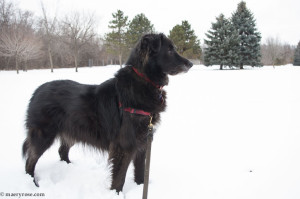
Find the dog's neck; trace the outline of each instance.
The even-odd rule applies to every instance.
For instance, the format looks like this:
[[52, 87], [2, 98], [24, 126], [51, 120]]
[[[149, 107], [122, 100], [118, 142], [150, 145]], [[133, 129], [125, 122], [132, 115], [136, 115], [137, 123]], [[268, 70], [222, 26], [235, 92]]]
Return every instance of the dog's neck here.
[[168, 77], [168, 75], [161, 72], [157, 71], [156, 67], [143, 67], [142, 69], [130, 64], [129, 64], [125, 66], [127, 67], [133, 71], [141, 78], [153, 85], [153, 86], [157, 88], [161, 88], [167, 85], [169, 80]]
[[139, 71], [138, 69], [132, 66], [133, 71], [140, 77], [151, 84], [155, 87], [159, 89], [162, 89], [164, 85], [161, 85], [154, 82], [150, 79], [144, 74], [140, 72]]
[[169, 79], [167, 74], [160, 72], [162, 73], [158, 73], [151, 71], [147, 71], [146, 69], [145, 73], [147, 77], [157, 84], [161, 86], [159, 87], [163, 87], [167, 85], [168, 85]]
[[141, 72], [145, 74], [149, 79], [162, 87], [168, 85], [169, 79], [168, 80], [168, 75], [162, 72], [159, 67], [152, 65], [145, 65], [141, 71]]

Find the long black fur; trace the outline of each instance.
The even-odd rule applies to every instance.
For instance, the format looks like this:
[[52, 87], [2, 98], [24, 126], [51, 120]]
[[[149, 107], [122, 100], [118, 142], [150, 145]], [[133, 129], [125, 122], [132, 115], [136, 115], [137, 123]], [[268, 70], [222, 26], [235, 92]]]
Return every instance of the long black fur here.
[[[131, 67], [134, 67], [153, 82], [160, 86], [168, 85], [168, 74], [173, 75], [187, 71], [193, 64], [182, 57], [175, 51], [173, 43], [162, 34], [148, 34], [143, 36], [131, 53], [125, 67], [119, 70], [114, 77], [99, 85], [86, 85], [68, 80], [53, 81], [41, 85], [34, 93], [29, 104], [26, 121], [27, 135], [23, 145], [23, 155], [26, 159], [25, 171], [33, 177], [36, 163], [41, 156], [53, 143], [56, 138], [62, 142], [59, 151], [60, 159], [70, 164], [68, 155], [70, 148], [76, 143], [82, 143], [103, 151], [109, 151], [109, 159], [112, 164], [112, 180], [111, 189], [115, 189], [117, 192], [122, 191], [129, 162], [133, 160], [135, 168], [135, 183], [140, 184], [144, 182], [143, 176], [145, 164], [145, 151], [147, 128], [149, 121], [149, 116], [133, 114], [124, 111], [123, 107], [130, 107], [152, 113], [153, 118], [152, 123], [157, 124], [160, 119], [160, 113], [166, 109], [166, 92], [158, 88], [135, 73]], [[35, 185], [39, 185], [34, 179]], [[121, 102], [122, 107], [118, 106]]]

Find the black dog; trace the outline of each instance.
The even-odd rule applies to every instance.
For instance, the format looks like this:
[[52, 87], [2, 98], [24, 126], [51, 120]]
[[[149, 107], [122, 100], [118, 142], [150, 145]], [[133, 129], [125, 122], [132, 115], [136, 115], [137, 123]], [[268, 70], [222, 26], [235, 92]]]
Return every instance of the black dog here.
[[[160, 112], [164, 111], [166, 106], [166, 92], [161, 88], [168, 84], [168, 74], [173, 75], [187, 71], [194, 65], [175, 51], [173, 43], [163, 34], [146, 34], [139, 42], [133, 50], [124, 68], [120, 69], [113, 78], [99, 85], [85, 85], [72, 81], [66, 80], [49, 82], [42, 85], [34, 92], [29, 104], [26, 121], [27, 137], [23, 145], [23, 155], [26, 159], [25, 171], [33, 177], [36, 163], [41, 156], [53, 143], [56, 137], [62, 142], [58, 152], [62, 160], [70, 163], [68, 155], [70, 148], [78, 142], [91, 146], [103, 151], [109, 151], [109, 159], [112, 164], [112, 180], [111, 189], [122, 192], [128, 165], [133, 159], [135, 168], [134, 174], [136, 184], [144, 183], [145, 152], [147, 128], [151, 115], [153, 125], [160, 121]], [[39, 185], [34, 179], [35, 185]]]

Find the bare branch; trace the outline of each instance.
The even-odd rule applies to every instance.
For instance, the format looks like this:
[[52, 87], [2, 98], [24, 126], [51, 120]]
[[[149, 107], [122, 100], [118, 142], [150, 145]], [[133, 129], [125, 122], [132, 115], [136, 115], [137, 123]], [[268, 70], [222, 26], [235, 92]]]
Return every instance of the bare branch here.
[[61, 29], [62, 29], [62, 37], [64, 42], [72, 49], [75, 64], [76, 72], [77, 70], [78, 65], [80, 58], [80, 53], [83, 48], [83, 46], [87, 44], [95, 37], [94, 26], [95, 26], [94, 15], [81, 15], [80, 13], [76, 12], [70, 15], [66, 16], [64, 20], [63, 21]]

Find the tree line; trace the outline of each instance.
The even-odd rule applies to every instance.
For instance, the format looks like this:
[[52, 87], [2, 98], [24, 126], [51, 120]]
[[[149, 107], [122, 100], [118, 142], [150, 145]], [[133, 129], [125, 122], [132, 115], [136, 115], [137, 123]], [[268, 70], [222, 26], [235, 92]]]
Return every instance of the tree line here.
[[[117, 10], [117, 12], [112, 14], [113, 18], [110, 22], [109, 27], [112, 31], [105, 35], [105, 47], [107, 48], [108, 52], [115, 56], [117, 56], [120, 66], [122, 65], [124, 57], [127, 57], [129, 52], [135, 45], [142, 36], [147, 33], [156, 33], [154, 26], [151, 22], [143, 13], [136, 15], [130, 22], [127, 15], [126, 17], [122, 10]], [[201, 55], [201, 51], [200, 42], [192, 29], [190, 24], [186, 21], [182, 21], [182, 25], [177, 25], [173, 27], [168, 36], [175, 44], [179, 53], [183, 55], [189, 59], [200, 59]]]
[[[142, 13], [137, 15], [130, 21], [123, 11], [119, 10], [112, 14], [112, 19], [109, 23], [109, 32], [102, 36], [96, 32], [96, 23], [94, 15], [77, 12], [73, 12], [59, 18], [55, 15], [51, 17], [41, 2], [41, 10], [43, 15], [39, 17], [34, 16], [32, 12], [20, 10], [12, 3], [6, 0], [0, 0], [0, 70], [25, 70], [33, 68], [50, 68], [53, 73], [54, 68], [67, 67], [74, 67], [77, 72], [79, 66], [86, 66], [116, 64], [122, 65], [129, 53], [141, 36], [147, 33], [155, 33], [156, 31], [154, 26], [148, 18]], [[206, 35], [207, 37], [202, 48], [200, 42], [188, 21], [183, 21], [172, 28], [167, 36], [172, 39], [177, 48], [177, 51], [189, 59], [198, 60], [207, 65], [217, 64], [221, 66], [238, 67], [243, 68], [244, 65], [276, 65], [289, 63], [293, 62], [295, 47], [285, 44], [281, 44], [270, 47], [277, 42], [271, 39], [264, 44], [260, 44], [261, 37], [259, 32], [255, 29], [255, 21], [253, 15], [246, 7], [245, 2], [242, 1], [238, 6], [237, 10], [231, 19], [227, 19], [222, 14], [217, 18], [217, 22], [212, 24], [212, 28]], [[273, 48], [280, 49], [279, 53], [274, 51]]]
[[295, 46], [290, 46], [292, 45], [283, 42], [277, 37], [270, 37], [266, 38], [265, 43], [261, 45], [262, 58], [261, 62], [265, 65], [272, 65], [272, 66], [289, 64], [294, 62], [294, 60], [296, 57], [295, 50]]
[[59, 19], [55, 16], [51, 18], [41, 2], [42, 17], [35, 17], [31, 12], [18, 9], [14, 4], [5, 0], [0, 0], [0, 70], [16, 69], [18, 73], [20, 69], [25, 70], [29, 68], [50, 68], [53, 73], [53, 68], [64, 67], [75, 67], [77, 72], [77, 67], [83, 65], [87, 65], [88, 60], [95, 60], [95, 62], [100, 61], [99, 56], [103, 55], [102, 41], [95, 31], [95, 22], [93, 14], [84, 14], [76, 12], [66, 15]]
[[[32, 12], [20, 10], [11, 2], [4, 0], [0, 0], [0, 70], [10, 70], [15, 69], [17, 73], [21, 70], [26, 70], [30, 68], [51, 68], [52, 73], [54, 68], [67, 67], [75, 67], [77, 72], [79, 66], [105, 65], [112, 64], [123, 64], [130, 51], [143, 34], [156, 32], [154, 26], [146, 16], [142, 13], [137, 15], [131, 20], [120, 10], [112, 14], [112, 19], [109, 23], [109, 32], [103, 36], [97, 34], [95, 18], [94, 14], [86, 14], [78, 12], [73, 12], [59, 18], [56, 16], [51, 17], [41, 2], [42, 17], [35, 17]], [[178, 42], [183, 39], [190, 41], [188, 42], [183, 42], [179, 45], [182, 53], [186, 53], [191, 58], [200, 58], [201, 54], [200, 43], [187, 21], [184, 21], [184, 27], [180, 33], [180, 39], [177, 38]], [[188, 49], [193, 47], [193, 50]], [[181, 27], [180, 25], [175, 27]]]

